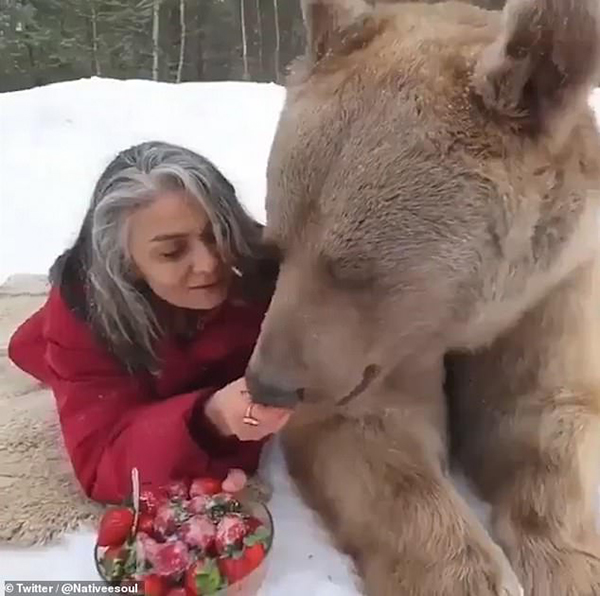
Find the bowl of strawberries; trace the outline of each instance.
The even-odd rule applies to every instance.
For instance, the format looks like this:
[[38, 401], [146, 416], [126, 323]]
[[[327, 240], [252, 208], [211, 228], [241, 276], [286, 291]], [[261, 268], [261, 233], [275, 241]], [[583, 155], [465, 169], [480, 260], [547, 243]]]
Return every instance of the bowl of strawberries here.
[[247, 496], [243, 492], [234, 494], [223, 491], [219, 481], [209, 478], [197, 478], [190, 482], [178, 481], [159, 487], [134, 486], [132, 498], [122, 505], [108, 507], [100, 521], [94, 552], [96, 567], [101, 578], [113, 585], [136, 580], [146, 596], [255, 596], [264, 580], [274, 537], [273, 519], [266, 505], [262, 502]]

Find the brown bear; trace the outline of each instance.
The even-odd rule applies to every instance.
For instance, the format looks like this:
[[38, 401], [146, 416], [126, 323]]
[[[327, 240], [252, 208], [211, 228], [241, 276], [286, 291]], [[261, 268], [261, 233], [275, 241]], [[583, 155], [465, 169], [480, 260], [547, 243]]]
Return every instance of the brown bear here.
[[[247, 375], [248, 384], [256, 402], [297, 408], [282, 437], [289, 468], [304, 498], [321, 515], [338, 546], [353, 557], [368, 596], [600, 596], [600, 544], [596, 520], [600, 465], [600, 326], [599, 243], [600, 140], [589, 98], [600, 64], [600, 4], [598, 0], [509, 0], [502, 13], [459, 2], [375, 4], [360, 0], [303, 0], [308, 52], [293, 68], [268, 164], [266, 240], [281, 252], [281, 272]], [[491, 508], [490, 535], [458, 494], [448, 473], [453, 452]]]

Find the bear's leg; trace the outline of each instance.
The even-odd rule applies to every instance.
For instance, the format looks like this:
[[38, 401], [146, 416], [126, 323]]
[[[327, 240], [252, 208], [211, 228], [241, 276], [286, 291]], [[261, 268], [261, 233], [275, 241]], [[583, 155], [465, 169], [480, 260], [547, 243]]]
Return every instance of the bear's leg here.
[[319, 513], [339, 549], [353, 556], [367, 596], [521, 596], [522, 589], [507, 559], [460, 497], [446, 473], [447, 448], [444, 438], [445, 412], [441, 387], [437, 391], [435, 407], [420, 398], [403, 399], [398, 394], [383, 403], [385, 397], [377, 396], [380, 408], [364, 412], [341, 412], [310, 420], [300, 408], [281, 435], [290, 472], [306, 502]]
[[524, 586], [526, 596], [600, 596], [600, 541], [597, 522], [600, 475], [600, 369], [599, 339], [600, 299], [597, 280], [598, 262], [581, 269], [558, 288], [494, 345], [477, 355], [452, 357], [450, 361], [451, 395], [456, 453], [485, 498], [492, 504], [493, 535], [503, 547]]

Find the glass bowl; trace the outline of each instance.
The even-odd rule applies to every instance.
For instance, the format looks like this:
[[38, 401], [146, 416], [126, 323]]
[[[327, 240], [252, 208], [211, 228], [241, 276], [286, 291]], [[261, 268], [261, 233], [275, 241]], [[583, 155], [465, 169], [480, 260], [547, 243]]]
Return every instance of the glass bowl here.
[[[265, 545], [265, 554], [261, 563], [248, 574], [236, 582], [210, 594], [210, 596], [256, 596], [265, 579], [270, 561], [272, 548], [274, 541], [274, 522], [268, 507], [263, 503], [241, 495], [234, 495], [235, 499], [239, 501], [242, 507], [242, 511], [255, 517], [266, 527], [269, 533]], [[142, 586], [144, 581], [131, 578], [120, 580], [112, 580], [106, 576], [101, 561], [103, 552], [108, 548], [94, 545], [94, 561], [99, 577], [107, 583], [113, 586], [126, 582], [140, 581]]]

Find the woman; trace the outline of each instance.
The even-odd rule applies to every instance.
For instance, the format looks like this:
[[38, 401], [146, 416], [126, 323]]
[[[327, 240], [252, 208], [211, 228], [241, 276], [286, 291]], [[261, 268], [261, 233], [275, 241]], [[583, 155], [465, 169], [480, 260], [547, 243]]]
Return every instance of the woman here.
[[75, 244], [55, 261], [50, 273], [51, 290], [46, 304], [16, 331], [9, 344], [9, 356], [16, 365], [52, 388], [56, 401], [65, 444], [78, 480], [89, 497], [102, 502], [119, 502], [131, 492], [131, 469], [137, 466], [142, 483], [155, 484], [210, 475], [224, 481], [225, 490], [239, 490], [257, 467], [262, 443], [287, 422], [288, 411], [254, 405], [242, 379], [273, 289], [277, 266], [261, 247], [261, 228], [242, 208], [230, 183], [207, 159], [183, 148], [160, 142], [148, 142], [120, 152], [100, 177]]

